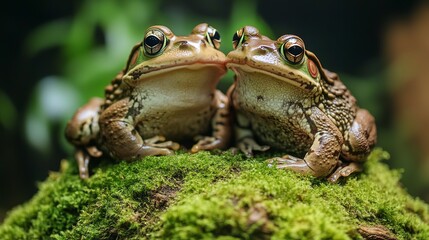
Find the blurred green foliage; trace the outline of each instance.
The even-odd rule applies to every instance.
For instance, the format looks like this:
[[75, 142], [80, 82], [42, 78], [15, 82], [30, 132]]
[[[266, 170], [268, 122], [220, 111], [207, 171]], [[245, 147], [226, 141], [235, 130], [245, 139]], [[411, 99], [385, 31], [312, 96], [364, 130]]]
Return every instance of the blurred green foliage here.
[[4, 92], [0, 90], [0, 108], [2, 112], [0, 116], [0, 126], [8, 130], [13, 130], [15, 126], [16, 116], [17, 115], [15, 107], [12, 102], [9, 98]]

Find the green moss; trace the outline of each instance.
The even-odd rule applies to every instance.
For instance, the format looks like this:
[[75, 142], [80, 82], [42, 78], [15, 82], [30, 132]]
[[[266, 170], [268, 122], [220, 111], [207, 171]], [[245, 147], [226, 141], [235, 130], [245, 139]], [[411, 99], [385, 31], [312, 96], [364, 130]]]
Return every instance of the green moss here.
[[160, 239], [251, 239], [360, 239], [358, 228], [362, 226], [383, 226], [400, 239], [429, 239], [429, 207], [422, 202], [409, 196], [398, 184], [400, 176], [399, 172], [390, 170], [380, 160], [388, 158], [388, 154], [377, 148], [371, 155], [362, 174], [357, 174], [337, 184], [330, 184], [322, 180], [268, 167], [261, 157], [248, 160], [239, 155], [224, 153], [220, 155], [204, 152], [192, 155], [184, 153], [162, 157], [148, 157], [141, 161], [113, 163], [104, 161], [87, 182], [78, 179], [75, 162], [63, 161], [61, 173], [51, 173], [48, 179], [39, 185], [40, 190], [29, 202], [12, 210], [0, 228], [1, 239], [37, 239], [50, 237], [56, 239], [109, 239]]

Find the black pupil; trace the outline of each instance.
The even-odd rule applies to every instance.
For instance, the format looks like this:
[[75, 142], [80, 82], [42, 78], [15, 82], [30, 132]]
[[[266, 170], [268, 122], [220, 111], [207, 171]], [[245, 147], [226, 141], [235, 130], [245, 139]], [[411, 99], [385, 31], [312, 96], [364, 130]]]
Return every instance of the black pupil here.
[[287, 50], [289, 53], [295, 56], [296, 56], [300, 55], [303, 51], [303, 49], [299, 46], [296, 45], [289, 47]]
[[160, 41], [156, 36], [150, 35], [152, 36], [148, 36], [145, 40], [145, 44], [150, 47], [153, 47], [160, 43]]
[[218, 40], [220, 40], [220, 35], [216, 30], [213, 37], [213, 39]]
[[238, 42], [240, 40], [237, 34], [238, 33], [234, 33], [233, 37], [233, 41], [234, 41]]

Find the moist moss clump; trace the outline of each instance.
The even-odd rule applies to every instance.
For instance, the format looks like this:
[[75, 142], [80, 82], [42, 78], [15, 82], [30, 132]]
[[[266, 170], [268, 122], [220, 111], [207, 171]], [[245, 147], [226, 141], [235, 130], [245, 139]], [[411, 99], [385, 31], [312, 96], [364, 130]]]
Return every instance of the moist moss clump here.
[[376, 148], [369, 157], [364, 172], [342, 180], [337, 184], [331, 184], [324, 180], [268, 167], [263, 157], [249, 159], [227, 152], [220, 154], [205, 152], [195, 154], [179, 153], [173, 156], [149, 157], [132, 163], [103, 161], [88, 180], [83, 181], [79, 179], [74, 161], [63, 160], [60, 172], [51, 173], [47, 180], [39, 184], [40, 191], [28, 202], [13, 209], [0, 227], [1, 239], [39, 239], [43, 238], [66, 239], [211, 239], [361, 239], [371, 235], [402, 239], [429, 239], [429, 208], [425, 203], [408, 195], [399, 185], [400, 172], [388, 169], [381, 160], [388, 158], [388, 153]]

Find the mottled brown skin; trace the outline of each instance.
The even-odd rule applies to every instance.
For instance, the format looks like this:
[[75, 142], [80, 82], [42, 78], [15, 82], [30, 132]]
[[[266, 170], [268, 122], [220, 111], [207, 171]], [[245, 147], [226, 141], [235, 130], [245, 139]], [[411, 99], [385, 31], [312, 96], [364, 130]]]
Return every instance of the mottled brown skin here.
[[80, 175], [81, 178], [88, 178], [88, 166], [90, 157], [100, 157], [102, 153], [97, 146], [97, 141], [99, 133], [99, 127], [98, 122], [99, 116], [99, 112], [104, 100], [100, 98], [92, 98], [89, 102], [77, 110], [73, 117], [68, 123], [66, 127], [65, 135], [68, 141], [74, 145], [76, 149], [75, 154], [75, 158], [78, 163]]
[[[271, 159], [268, 161], [279, 168], [289, 169], [318, 177], [327, 177], [330, 181], [335, 182], [341, 177], [345, 177], [356, 171], [360, 171], [362, 163], [376, 142], [376, 128], [374, 119], [368, 111], [357, 106], [355, 99], [336, 74], [323, 69], [317, 57], [311, 52], [306, 50], [303, 41], [294, 35], [285, 35], [276, 40], [272, 40], [260, 34], [256, 28], [248, 26], [239, 30], [234, 37], [235, 50], [231, 51], [227, 56], [228, 60], [227, 67], [236, 74], [234, 83], [229, 90], [229, 95], [235, 114], [235, 128], [237, 147], [248, 156], [252, 156], [254, 150], [264, 151], [271, 147], [286, 151], [291, 154]], [[287, 47], [298, 44], [302, 50], [302, 55], [292, 55], [299, 50]]]
[[[88, 162], [90, 157], [99, 157], [104, 152], [119, 160], [132, 161], [145, 156], [158, 155], [170, 155], [180, 147], [179, 142], [199, 141], [192, 147], [191, 152], [197, 152], [201, 150], [209, 150], [227, 147], [230, 136], [229, 106], [227, 97], [215, 88], [221, 76], [226, 72], [225, 63], [226, 59], [224, 54], [218, 50], [220, 42], [220, 35], [214, 35], [215, 29], [205, 24], [198, 24], [189, 36], [175, 36], [171, 30], [163, 26], [153, 26], [148, 28], [144, 40], [133, 47], [126, 68], [120, 72], [105, 90], [105, 101], [98, 99], [88, 103], [78, 111], [69, 123], [66, 129], [66, 137], [77, 149], [76, 158], [78, 162], [81, 178], [88, 178]], [[167, 41], [156, 44], [153, 35]]]

